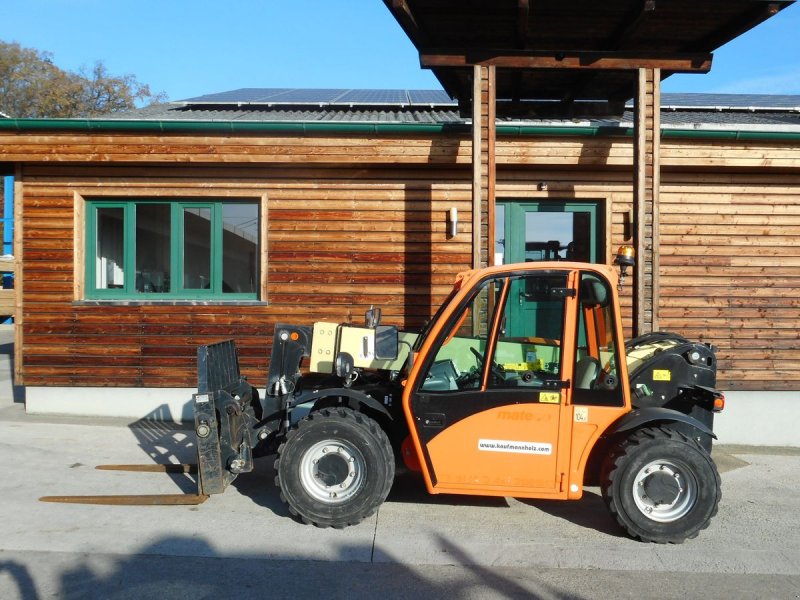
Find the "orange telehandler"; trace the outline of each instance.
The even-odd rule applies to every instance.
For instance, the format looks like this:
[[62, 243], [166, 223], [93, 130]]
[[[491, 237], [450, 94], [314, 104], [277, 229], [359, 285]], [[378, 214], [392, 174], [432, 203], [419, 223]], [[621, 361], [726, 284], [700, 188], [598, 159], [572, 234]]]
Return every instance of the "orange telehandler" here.
[[[279, 324], [275, 328], [266, 397], [262, 398], [240, 375], [233, 341], [201, 347], [198, 352], [199, 386], [194, 398], [198, 454], [199, 499], [221, 492], [239, 474], [253, 470], [253, 455], [275, 453], [276, 485], [292, 513], [306, 523], [343, 528], [373, 514], [389, 494], [397, 466], [420, 472], [429, 492], [569, 500], [580, 499], [586, 485], [599, 484], [609, 511], [629, 534], [644, 541], [679, 543], [698, 534], [716, 513], [721, 494], [720, 476], [710, 454], [714, 413], [724, 407], [724, 396], [715, 390], [716, 364], [712, 347], [668, 333], [649, 334], [624, 344], [618, 293], [619, 277], [611, 266], [557, 261], [505, 265], [460, 273], [448, 298], [421, 333], [408, 333], [380, 324], [380, 310], [368, 311], [365, 326], [320, 322], [310, 326]], [[633, 261], [631, 251], [622, 248], [616, 259], [623, 275]]]

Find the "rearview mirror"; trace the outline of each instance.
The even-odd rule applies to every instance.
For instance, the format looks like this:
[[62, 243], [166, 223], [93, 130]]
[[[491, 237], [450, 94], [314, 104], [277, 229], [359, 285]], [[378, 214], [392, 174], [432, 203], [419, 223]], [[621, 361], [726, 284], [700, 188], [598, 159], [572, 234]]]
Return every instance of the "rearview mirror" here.
[[382, 312], [380, 308], [371, 307], [365, 314], [365, 326], [368, 328], [375, 328], [380, 325], [381, 317], [381, 312]]

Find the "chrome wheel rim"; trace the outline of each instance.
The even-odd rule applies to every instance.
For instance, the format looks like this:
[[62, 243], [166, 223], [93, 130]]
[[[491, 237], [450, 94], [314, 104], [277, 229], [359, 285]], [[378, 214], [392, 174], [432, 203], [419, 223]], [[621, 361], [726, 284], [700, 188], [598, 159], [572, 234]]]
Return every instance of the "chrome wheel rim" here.
[[365, 477], [365, 461], [360, 451], [353, 445], [345, 441], [329, 439], [317, 443], [304, 454], [300, 466], [300, 481], [307, 493], [318, 501], [328, 504], [340, 504], [352, 498], [362, 487]]
[[677, 520], [689, 513], [696, 503], [698, 491], [698, 483], [692, 471], [680, 462], [668, 460], [657, 460], [649, 463], [639, 470], [633, 482], [632, 489], [634, 502], [641, 513], [651, 520], [662, 523], [669, 523]]

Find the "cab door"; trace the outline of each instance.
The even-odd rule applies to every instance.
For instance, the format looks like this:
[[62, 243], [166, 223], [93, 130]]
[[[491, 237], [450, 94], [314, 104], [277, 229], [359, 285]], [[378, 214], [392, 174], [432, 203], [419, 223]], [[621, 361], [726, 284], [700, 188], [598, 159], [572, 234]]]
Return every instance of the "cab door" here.
[[[567, 416], [570, 390], [563, 371], [571, 357], [574, 337], [574, 320], [567, 317], [575, 312], [575, 273], [568, 271], [527, 272], [489, 276], [464, 295], [449, 315], [443, 315], [445, 322], [422, 347], [420, 363], [409, 376], [406, 407], [412, 433], [423, 460], [423, 471], [430, 492], [543, 497], [566, 497], [564, 479], [569, 458], [570, 420]], [[548, 311], [545, 336], [537, 328], [538, 320], [519, 322], [520, 315], [531, 314], [518, 304], [531, 302]], [[537, 290], [533, 295], [520, 294], [520, 290]]]

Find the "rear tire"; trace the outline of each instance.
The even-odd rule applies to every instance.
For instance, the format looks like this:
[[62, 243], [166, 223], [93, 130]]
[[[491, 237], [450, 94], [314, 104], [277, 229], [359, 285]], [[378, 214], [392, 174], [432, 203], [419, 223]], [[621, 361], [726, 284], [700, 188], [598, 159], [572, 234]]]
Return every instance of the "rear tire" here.
[[288, 506], [291, 513], [305, 522], [321, 527], [343, 527], [355, 524], [374, 513], [387, 497], [394, 479], [395, 461], [390, 442], [385, 433], [372, 418], [347, 408], [326, 408], [310, 414], [299, 422], [288, 434], [285, 442], [279, 447], [275, 464], [277, 475], [275, 481], [281, 493], [281, 498]]
[[651, 427], [638, 430], [613, 448], [604, 468], [601, 485], [603, 497], [613, 516], [630, 535], [643, 541], [661, 543], [680, 543], [695, 536], [709, 525], [711, 519], [717, 512], [721, 494], [721, 481], [717, 468], [710, 456], [697, 442], [678, 431], [664, 427]]

